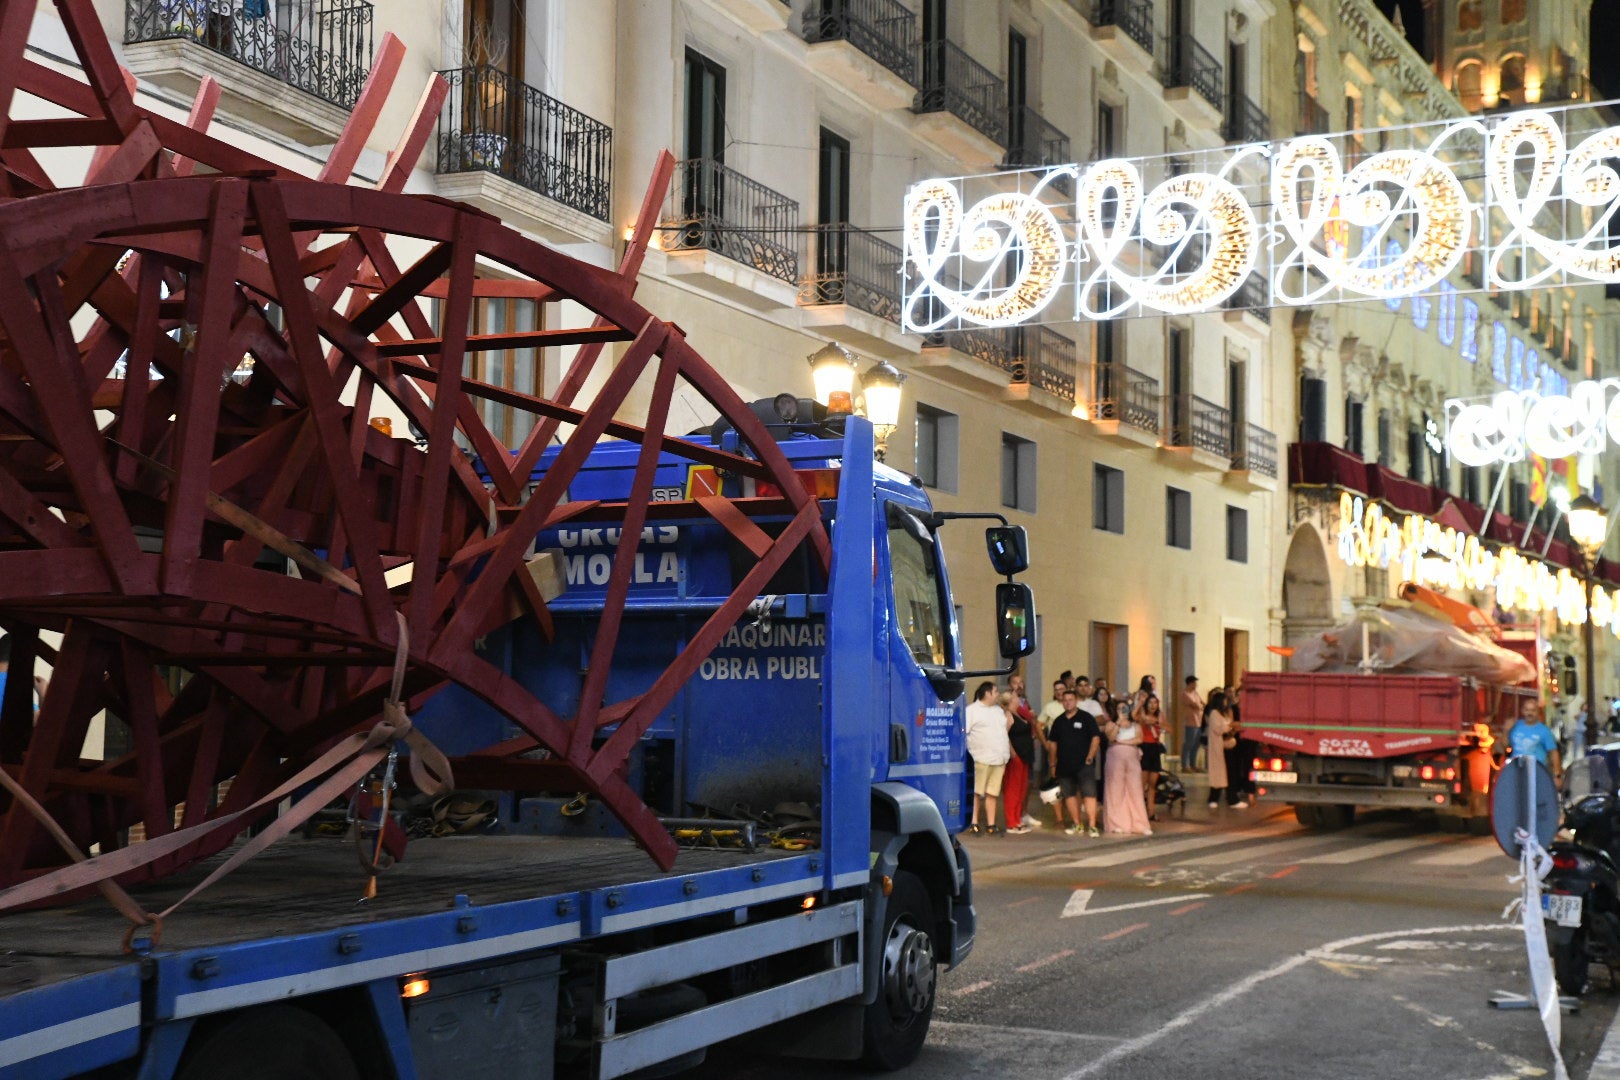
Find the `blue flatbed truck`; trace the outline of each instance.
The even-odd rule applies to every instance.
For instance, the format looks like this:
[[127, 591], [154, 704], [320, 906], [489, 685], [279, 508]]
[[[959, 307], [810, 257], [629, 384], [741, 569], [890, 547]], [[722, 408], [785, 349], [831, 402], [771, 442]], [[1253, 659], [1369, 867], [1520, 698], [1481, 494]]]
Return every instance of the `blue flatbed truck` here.
[[[359, 904], [353, 853], [333, 841], [288, 839], [252, 860], [172, 920], [158, 945], [128, 955], [100, 902], [0, 916], [0, 1075], [9, 1078], [449, 1078], [649, 1075], [696, 1063], [706, 1047], [753, 1031], [771, 1050], [899, 1068], [917, 1055], [933, 1012], [936, 972], [959, 964], [973, 947], [975, 920], [969, 859], [954, 837], [964, 824], [963, 678], [963, 652], [937, 528], [952, 516], [933, 512], [919, 484], [874, 460], [871, 426], [852, 418], [840, 435], [786, 432], [779, 443], [821, 503], [834, 554], [824, 575], [808, 557], [783, 571], [639, 743], [628, 769], [654, 809], [699, 838], [663, 873], [597, 807], [552, 796], [499, 795], [494, 833], [414, 841], [375, 899]], [[609, 694], [648, 685], [680, 649], [683, 636], [728, 595], [742, 554], [712, 519], [695, 517], [648, 527]], [[592, 561], [617, 539], [608, 529], [543, 532], [536, 547], [560, 552], [568, 588], [551, 606], [556, 635], [549, 645], [525, 618], [479, 644], [561, 710], [579, 697], [579, 671], [607, 592]], [[997, 587], [998, 638], [1004, 659], [1033, 650], [1033, 601], [1013, 576], [1028, 564], [1020, 528], [988, 528], [991, 563], [1008, 579]], [[416, 722], [450, 753], [517, 729], [466, 694], [445, 690], [417, 711]], [[627, 491], [638, 446], [607, 441], [594, 452], [570, 497]], [[214, 865], [214, 860], [136, 894], [158, 911]], [[783, 846], [769, 844], [771, 812], [800, 807], [800, 827]], [[672, 498], [689, 483], [688, 464], [670, 458], [656, 482]], [[758, 822], [759, 843], [733, 845]]]

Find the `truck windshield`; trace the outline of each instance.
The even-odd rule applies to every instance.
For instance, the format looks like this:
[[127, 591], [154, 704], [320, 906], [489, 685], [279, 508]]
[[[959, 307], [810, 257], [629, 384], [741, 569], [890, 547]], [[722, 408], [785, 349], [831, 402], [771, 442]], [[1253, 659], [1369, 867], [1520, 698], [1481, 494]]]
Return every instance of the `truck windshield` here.
[[936, 549], [932, 533], [920, 519], [900, 507], [890, 504], [887, 518], [893, 597], [897, 625], [915, 660], [924, 667], [943, 668], [948, 665], [948, 629], [938, 570]]

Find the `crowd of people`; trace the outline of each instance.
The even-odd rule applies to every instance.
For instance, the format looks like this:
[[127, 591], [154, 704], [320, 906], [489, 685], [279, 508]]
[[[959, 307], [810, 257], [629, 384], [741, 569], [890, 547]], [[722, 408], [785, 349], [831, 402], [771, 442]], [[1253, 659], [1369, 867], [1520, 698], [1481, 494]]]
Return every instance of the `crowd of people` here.
[[[1039, 816], [1030, 812], [1032, 788], [1041, 792], [1040, 803], [1052, 805], [1056, 826], [1071, 836], [1099, 837], [1102, 833], [1150, 836], [1161, 802], [1161, 780], [1175, 777], [1163, 765], [1169, 737], [1154, 675], [1143, 676], [1134, 692], [1114, 694], [1105, 682], [1066, 671], [1053, 683], [1051, 700], [1037, 710], [1029, 700], [1022, 675], [1013, 674], [1004, 689], [989, 681], [978, 684], [966, 715], [967, 749], [972, 765], [973, 809], [970, 832], [1022, 835], [1044, 826]], [[1254, 751], [1242, 734], [1240, 688], [1214, 688], [1205, 698], [1195, 677], [1188, 676], [1179, 695], [1183, 721], [1180, 761], [1182, 772], [1196, 771], [1202, 757], [1208, 772], [1210, 810], [1226, 805], [1238, 811], [1250, 805], [1249, 761]]]

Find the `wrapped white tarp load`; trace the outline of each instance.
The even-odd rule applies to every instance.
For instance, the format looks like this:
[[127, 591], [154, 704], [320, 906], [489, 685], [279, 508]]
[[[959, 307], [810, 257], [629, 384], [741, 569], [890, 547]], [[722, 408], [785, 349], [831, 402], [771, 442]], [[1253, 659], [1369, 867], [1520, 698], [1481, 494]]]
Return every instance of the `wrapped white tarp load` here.
[[1511, 684], [1533, 679], [1535, 672], [1530, 662], [1519, 654], [1496, 645], [1482, 635], [1468, 632], [1411, 609], [1387, 606], [1362, 610], [1355, 619], [1316, 636], [1295, 648], [1289, 664], [1290, 671], [1311, 672], [1373, 671], [1466, 676], [1497, 684]]

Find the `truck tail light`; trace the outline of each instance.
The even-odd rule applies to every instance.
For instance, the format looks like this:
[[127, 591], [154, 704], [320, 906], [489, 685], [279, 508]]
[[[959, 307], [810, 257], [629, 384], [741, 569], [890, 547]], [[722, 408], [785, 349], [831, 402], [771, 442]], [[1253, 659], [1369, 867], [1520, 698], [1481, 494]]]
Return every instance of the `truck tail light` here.
[[1425, 781], [1430, 781], [1436, 779], [1436, 769], [1431, 765], [1423, 765], [1419, 771], [1419, 779]]
[[1441, 778], [1447, 780], [1453, 780], [1457, 779], [1458, 774], [1456, 769], [1452, 767], [1447, 767], [1441, 771]]
[[1446, 796], [1437, 794], [1432, 798], [1437, 805], [1444, 805], [1446, 801]]
[[401, 997], [407, 999], [419, 997], [428, 993], [431, 988], [430, 980], [426, 974], [416, 973], [404, 977], [401, 983]]

